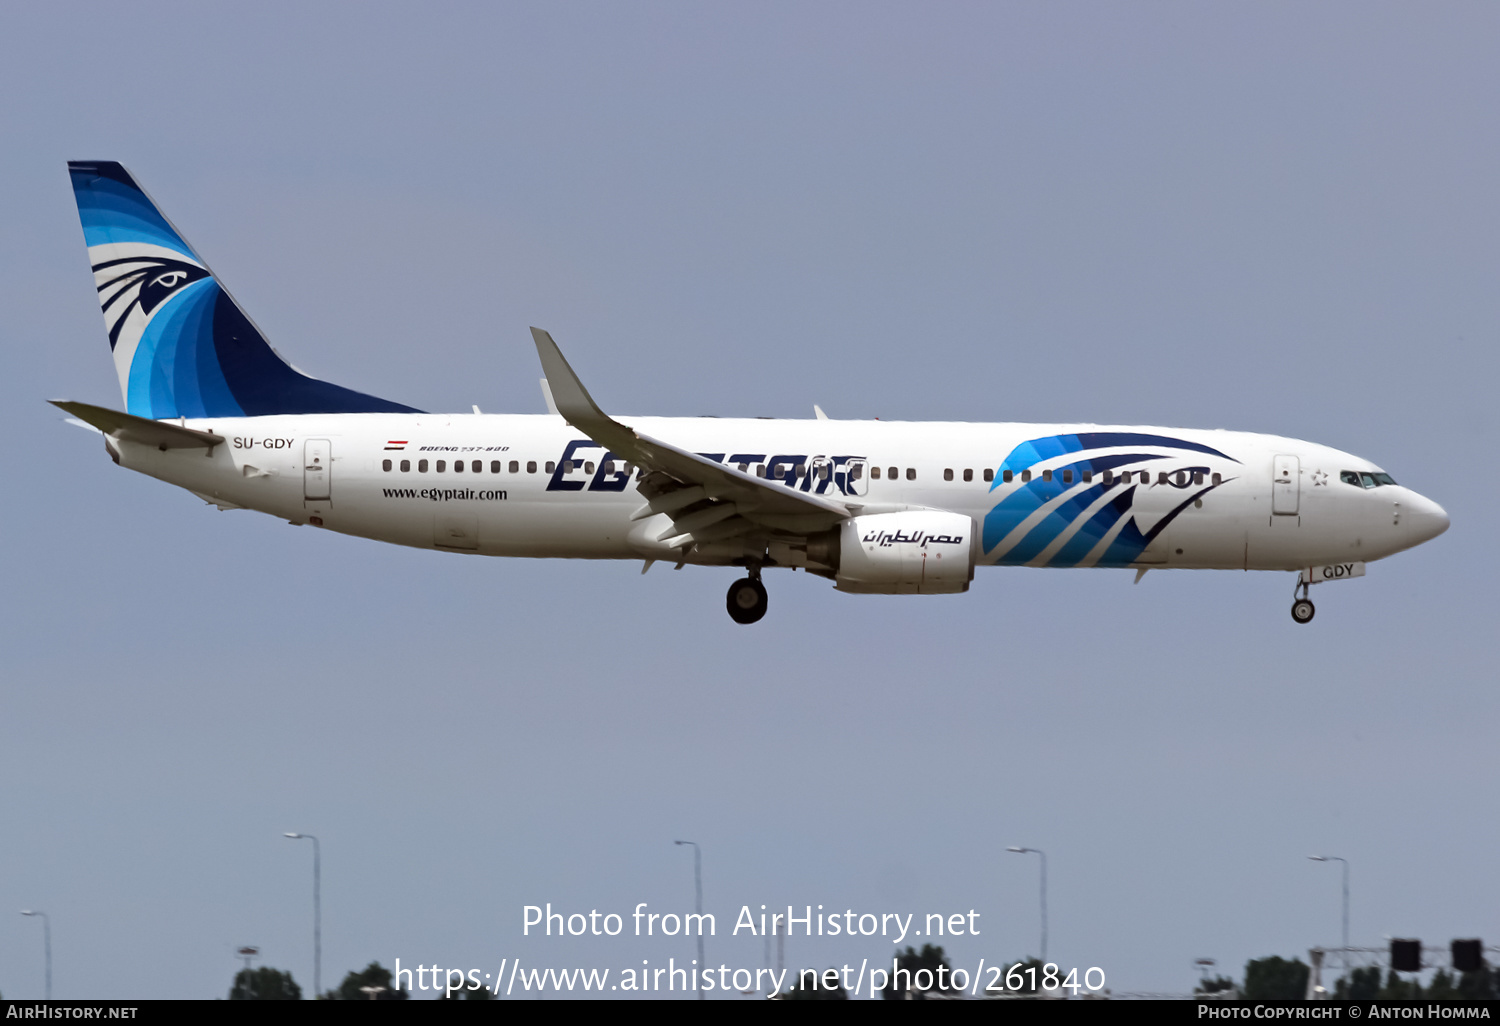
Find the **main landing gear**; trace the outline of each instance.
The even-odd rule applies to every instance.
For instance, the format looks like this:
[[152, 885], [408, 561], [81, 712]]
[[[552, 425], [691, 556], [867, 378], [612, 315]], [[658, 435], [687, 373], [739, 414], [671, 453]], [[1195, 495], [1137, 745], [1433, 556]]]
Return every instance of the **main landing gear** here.
[[768, 605], [768, 598], [766, 590], [759, 580], [758, 568], [753, 568], [750, 576], [734, 582], [729, 588], [726, 603], [729, 615], [736, 623], [748, 625], [757, 622], [765, 615]]
[[[1294, 589], [1294, 602], [1291, 608], [1291, 617], [1299, 624], [1305, 624], [1310, 622], [1315, 614], [1315, 607], [1308, 597], [1309, 584], [1299, 581], [1298, 589]], [[1302, 593], [1300, 598], [1295, 598], [1298, 590]]]

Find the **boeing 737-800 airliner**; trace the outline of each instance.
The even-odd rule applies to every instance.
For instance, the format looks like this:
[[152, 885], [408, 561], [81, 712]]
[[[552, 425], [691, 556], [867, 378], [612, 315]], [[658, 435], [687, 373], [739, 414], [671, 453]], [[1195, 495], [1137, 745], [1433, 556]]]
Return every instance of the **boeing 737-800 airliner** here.
[[782, 566], [826, 577], [845, 593], [938, 594], [967, 591], [977, 566], [1133, 568], [1255, 569], [1298, 572], [1292, 615], [1299, 624], [1313, 619], [1309, 584], [1363, 575], [1366, 564], [1434, 538], [1449, 527], [1445, 510], [1362, 458], [1321, 445], [1272, 435], [1141, 426], [861, 421], [751, 419], [611, 417], [601, 411], [548, 334], [533, 327], [549, 415], [432, 414], [305, 376], [282, 360], [201, 259], [120, 163], [86, 160], [68, 165], [126, 410], [58, 401], [78, 421], [99, 430], [114, 462], [188, 490], [222, 509], [251, 508], [303, 525], [409, 546], [480, 555], [643, 560], [745, 568], [726, 597], [729, 615], [739, 623], [755, 623], [768, 608], [762, 570]]

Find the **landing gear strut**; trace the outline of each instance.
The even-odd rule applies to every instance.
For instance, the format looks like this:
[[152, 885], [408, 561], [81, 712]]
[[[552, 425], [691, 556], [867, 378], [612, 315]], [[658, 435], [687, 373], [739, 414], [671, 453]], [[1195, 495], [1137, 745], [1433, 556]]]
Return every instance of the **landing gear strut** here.
[[1291, 610], [1292, 619], [1299, 624], [1305, 624], [1311, 621], [1315, 614], [1315, 607], [1308, 597], [1309, 584], [1305, 582], [1299, 582], [1298, 588], [1294, 590], [1294, 598], [1300, 589], [1301, 598], [1295, 598]]
[[731, 585], [728, 591], [726, 604], [729, 615], [736, 623], [748, 625], [757, 622], [765, 615], [768, 605], [768, 598], [766, 590], [760, 581], [758, 572], [752, 570], [753, 576], [738, 580]]

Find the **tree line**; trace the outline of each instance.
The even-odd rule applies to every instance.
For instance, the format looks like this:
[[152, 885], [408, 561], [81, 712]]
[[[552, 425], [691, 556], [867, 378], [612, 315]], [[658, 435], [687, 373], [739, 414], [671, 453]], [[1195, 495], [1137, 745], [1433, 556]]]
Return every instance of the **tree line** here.
[[[1353, 969], [1337, 979], [1329, 992], [1330, 998], [1354, 1000], [1458, 1000], [1493, 999], [1500, 995], [1500, 968], [1483, 967], [1477, 970], [1459, 973], [1440, 968], [1424, 987], [1416, 974], [1404, 974], [1374, 966]], [[1305, 999], [1311, 968], [1299, 959], [1286, 960], [1277, 955], [1247, 961], [1242, 984], [1223, 976], [1204, 980], [1195, 990], [1195, 996], [1265, 1000], [1300, 1000]]]

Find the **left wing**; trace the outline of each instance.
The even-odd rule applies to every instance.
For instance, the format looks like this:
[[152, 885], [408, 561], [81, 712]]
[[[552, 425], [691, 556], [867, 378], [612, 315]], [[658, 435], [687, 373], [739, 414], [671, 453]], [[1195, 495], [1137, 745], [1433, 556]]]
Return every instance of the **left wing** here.
[[548, 333], [533, 326], [532, 333], [558, 411], [567, 422], [616, 455], [649, 471], [636, 486], [648, 502], [634, 514], [633, 520], [667, 513], [674, 523], [657, 539], [672, 548], [688, 549], [699, 544], [727, 539], [759, 529], [802, 535], [823, 531], [858, 512], [859, 506], [795, 490], [711, 460], [636, 431], [608, 416], [597, 406]]

